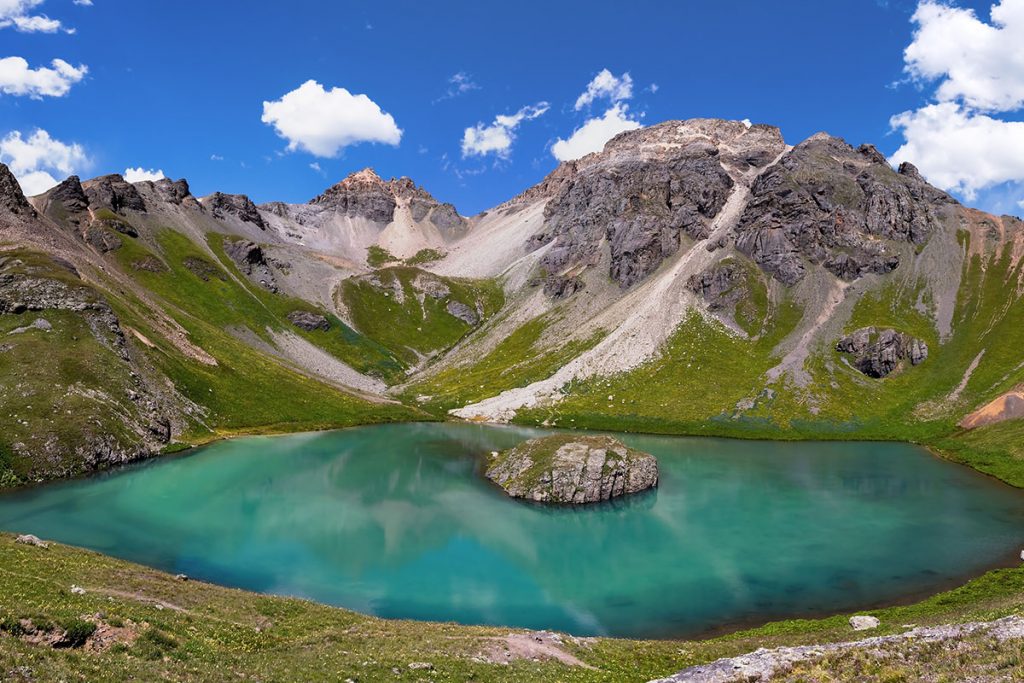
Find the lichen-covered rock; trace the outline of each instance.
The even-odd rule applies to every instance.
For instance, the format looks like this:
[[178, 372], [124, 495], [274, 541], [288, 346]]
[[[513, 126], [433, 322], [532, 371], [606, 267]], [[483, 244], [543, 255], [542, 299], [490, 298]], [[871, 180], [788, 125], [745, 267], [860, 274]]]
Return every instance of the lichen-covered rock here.
[[892, 329], [879, 330], [874, 327], [865, 327], [857, 330], [837, 343], [837, 351], [854, 356], [853, 365], [864, 374], [876, 378], [885, 377], [897, 369], [904, 360], [909, 360], [912, 365], [918, 365], [928, 358], [928, 347], [924, 341]]
[[555, 435], [527, 441], [511, 449], [492, 455], [485, 472], [487, 478], [502, 487], [509, 496], [538, 502], [577, 504], [599, 502], [653, 488], [658, 484], [658, 462], [652, 455], [629, 448], [616, 439], [606, 436]]
[[794, 285], [806, 275], [808, 264], [819, 264], [843, 280], [852, 281], [868, 273], [887, 273], [899, 266], [899, 256], [886, 247], [886, 240], [922, 245], [935, 230], [940, 206], [955, 202], [949, 196], [927, 184], [909, 163], [894, 172], [884, 157], [870, 144], [855, 149], [840, 139], [820, 132], [793, 148], [778, 163], [760, 175], [751, 187], [751, 198], [737, 226], [736, 247], [785, 285]]
[[248, 196], [241, 194], [227, 194], [219, 192], [215, 192], [201, 200], [201, 204], [216, 218], [221, 219], [229, 215], [234, 216], [240, 220], [257, 226], [262, 230], [266, 230], [266, 224], [255, 205]]
[[288, 320], [294, 325], [299, 328], [308, 331], [312, 331], [316, 330], [327, 331], [330, 329], [330, 323], [326, 317], [322, 315], [307, 311], [298, 310], [292, 312], [287, 315]]

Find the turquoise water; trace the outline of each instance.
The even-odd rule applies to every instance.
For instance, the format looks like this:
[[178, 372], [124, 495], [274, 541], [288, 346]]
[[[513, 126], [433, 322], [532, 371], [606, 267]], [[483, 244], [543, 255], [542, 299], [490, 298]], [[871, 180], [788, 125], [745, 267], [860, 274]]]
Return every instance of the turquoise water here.
[[545, 508], [510, 500], [477, 474], [478, 456], [541, 433], [537, 430], [452, 424], [404, 424], [278, 437], [242, 438], [85, 480], [57, 484], [0, 497], [0, 528], [82, 546], [191, 577], [263, 592], [301, 596], [382, 616], [561, 629], [572, 633], [635, 636], [687, 635], [734, 624], [852, 609], [938, 589], [1009, 558], [1024, 544], [1024, 495], [964, 468], [939, 461], [915, 446], [879, 443], [783, 443], [620, 435], [630, 445], [657, 455], [661, 466], [661, 487], [626, 501], [583, 508]]

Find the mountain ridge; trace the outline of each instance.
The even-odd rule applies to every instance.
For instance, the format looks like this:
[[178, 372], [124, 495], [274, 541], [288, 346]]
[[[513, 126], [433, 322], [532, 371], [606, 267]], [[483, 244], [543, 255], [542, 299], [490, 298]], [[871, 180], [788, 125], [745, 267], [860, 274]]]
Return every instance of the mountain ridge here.
[[[145, 454], [237, 431], [335, 426], [373, 420], [454, 418], [600, 428], [739, 435], [937, 439], [954, 433], [971, 412], [1008, 396], [1024, 382], [1024, 359], [1014, 350], [1015, 324], [1024, 323], [1024, 223], [969, 209], [927, 183], [910, 163], [893, 169], [876, 149], [819, 133], [791, 147], [774, 126], [713, 119], [670, 121], [617, 135], [599, 152], [559, 165], [539, 183], [490, 210], [466, 218], [406, 177], [385, 181], [369, 168], [351, 174], [304, 204], [255, 203], [245, 195], [215, 192], [196, 199], [184, 179], [128, 183], [116, 173], [84, 181], [72, 176], [44, 194], [26, 199], [8, 169], [0, 166], [0, 275], [8, 313], [0, 316], [0, 374], [41, 407], [0, 442], [0, 462], [18, 482], [89, 470], [108, 462], [72, 448], [116, 433], [117, 452]], [[84, 288], [110, 308], [125, 349], [70, 332], [89, 321], [45, 298], [10, 313], [36, 280]], [[54, 387], [81, 398], [74, 410], [11, 361], [49, 352], [71, 366], [83, 343], [96, 358], [114, 355], [115, 377], [99, 378], [77, 370], [52, 378]], [[899, 356], [899, 346], [873, 349], [887, 360], [866, 364], [840, 349], [840, 340], [869, 327], [930, 355]], [[157, 442], [138, 428], [139, 396], [149, 396], [164, 412]], [[61, 329], [20, 331], [29, 316], [63, 321]], [[274, 383], [289, 386], [291, 408], [276, 416]], [[332, 397], [312, 421], [302, 414], [315, 397]], [[73, 410], [75, 424], [57, 426], [52, 415]], [[886, 369], [885, 377], [869, 377], [858, 366]]]

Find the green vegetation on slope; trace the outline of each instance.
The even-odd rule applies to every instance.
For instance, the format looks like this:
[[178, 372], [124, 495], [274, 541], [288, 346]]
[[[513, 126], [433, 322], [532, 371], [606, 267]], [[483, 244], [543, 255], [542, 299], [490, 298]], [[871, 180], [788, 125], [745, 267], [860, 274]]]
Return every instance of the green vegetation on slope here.
[[936, 439], [931, 444], [940, 454], [949, 459], [966, 465], [997, 478], [1015, 487], [1024, 488], [1024, 419], [1015, 419], [974, 429], [970, 431], [963, 431], [950, 436]]
[[544, 332], [552, 323], [551, 313], [525, 323], [497, 344], [494, 349], [474, 363], [447, 368], [415, 382], [404, 390], [403, 396], [410, 401], [423, 397], [422, 404], [424, 408], [443, 414], [448, 410], [487, 398], [510, 388], [521, 387], [546, 378], [563, 365], [595, 345], [604, 337], [604, 332], [598, 332], [585, 341], [574, 340], [543, 350], [538, 344]]
[[341, 298], [359, 332], [378, 342], [409, 364], [415, 365], [421, 357], [449, 349], [475, 327], [452, 314], [448, 307], [453, 303], [462, 304], [484, 320], [496, 313], [504, 303], [502, 289], [493, 281], [478, 281], [440, 277], [412, 267], [400, 266], [376, 271], [373, 275], [344, 281], [340, 290]]

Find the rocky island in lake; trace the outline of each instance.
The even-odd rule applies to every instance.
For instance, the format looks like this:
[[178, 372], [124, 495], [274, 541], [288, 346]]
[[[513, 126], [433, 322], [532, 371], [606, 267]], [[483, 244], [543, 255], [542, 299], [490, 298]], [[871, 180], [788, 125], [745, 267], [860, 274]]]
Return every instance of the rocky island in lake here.
[[510, 449], [493, 454], [484, 474], [512, 497], [547, 503], [580, 504], [604, 501], [654, 488], [658, 482], [658, 464], [654, 456], [628, 447], [618, 440], [608, 436], [555, 435], [530, 440]]

